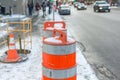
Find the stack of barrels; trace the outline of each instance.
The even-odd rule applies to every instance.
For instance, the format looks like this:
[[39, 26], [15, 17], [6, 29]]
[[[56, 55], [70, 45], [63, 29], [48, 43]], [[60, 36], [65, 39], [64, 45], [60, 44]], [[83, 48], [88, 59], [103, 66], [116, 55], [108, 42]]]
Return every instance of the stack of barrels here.
[[[50, 37], [45, 37], [43, 35], [44, 39], [43, 37], [43, 42], [42, 59], [42, 80], [76, 80], [76, 53], [76, 41], [73, 39], [67, 36], [67, 35], [66, 31], [63, 31], [58, 29], [54, 29], [51, 31], [51, 35], [48, 36]], [[54, 24], [53, 23], [55, 24], [55, 20], [54, 22], [51, 23]], [[63, 21], [62, 23], [64, 23]], [[54, 26], [54, 25], [51, 25], [53, 26]], [[65, 28], [64, 30], [66, 30]]]

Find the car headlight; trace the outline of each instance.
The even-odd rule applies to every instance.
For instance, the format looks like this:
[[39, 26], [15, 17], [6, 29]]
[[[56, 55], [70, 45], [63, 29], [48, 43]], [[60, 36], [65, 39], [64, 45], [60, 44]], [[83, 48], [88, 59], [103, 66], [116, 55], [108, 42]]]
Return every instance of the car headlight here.
[[109, 6], [108, 8], [110, 9], [112, 7]]
[[99, 9], [104, 9], [101, 7], [99, 7]]
[[80, 6], [77, 8], [82, 8]]

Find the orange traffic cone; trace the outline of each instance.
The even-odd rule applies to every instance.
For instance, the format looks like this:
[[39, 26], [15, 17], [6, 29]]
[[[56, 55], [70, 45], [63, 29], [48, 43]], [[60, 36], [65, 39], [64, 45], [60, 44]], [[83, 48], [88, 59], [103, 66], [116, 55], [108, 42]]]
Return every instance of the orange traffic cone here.
[[8, 53], [7, 57], [5, 58], [5, 62], [15, 62], [21, 59], [21, 57], [19, 56], [15, 46], [14, 36], [15, 35], [11, 33], [9, 36], [10, 41], [9, 42], [9, 49], [7, 53]]

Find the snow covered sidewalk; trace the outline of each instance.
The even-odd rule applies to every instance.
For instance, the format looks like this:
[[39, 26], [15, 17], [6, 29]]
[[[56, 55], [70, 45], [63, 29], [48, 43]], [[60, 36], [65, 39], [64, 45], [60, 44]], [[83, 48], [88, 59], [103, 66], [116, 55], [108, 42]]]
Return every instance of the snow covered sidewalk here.
[[[19, 63], [14, 63], [10, 64], [9, 62], [9, 64], [5, 63], [0, 63], [0, 80], [43, 80], [41, 79], [42, 75], [42, 62], [41, 64], [42, 56], [42, 43], [40, 35], [38, 34], [39, 35], [34, 35], [32, 39], [33, 41], [32, 45], [32, 49], [31, 50], [29, 45], [25, 46], [32, 51], [30, 52], [32, 53], [28, 54], [28, 58], [29, 58], [27, 61]], [[82, 54], [79, 48], [76, 48], [77, 58], [76, 56], [77, 60], [76, 58], [77, 64], [77, 80], [98, 80], [93, 70], [87, 62], [83, 55]], [[7, 50], [7, 47], [3, 48], [2, 48], [0, 52], [0, 56], [2, 56], [2, 53]], [[55, 20], [61, 20], [60, 16], [56, 13], [55, 14]], [[52, 13], [50, 16], [47, 17], [50, 19], [52, 19], [52, 15], [53, 17]], [[18, 43], [16, 43], [17, 49], [18, 47]], [[68, 35], [70, 36], [70, 34], [68, 31]], [[25, 38], [28, 39], [30, 38]], [[40, 27], [39, 25], [38, 27]]]

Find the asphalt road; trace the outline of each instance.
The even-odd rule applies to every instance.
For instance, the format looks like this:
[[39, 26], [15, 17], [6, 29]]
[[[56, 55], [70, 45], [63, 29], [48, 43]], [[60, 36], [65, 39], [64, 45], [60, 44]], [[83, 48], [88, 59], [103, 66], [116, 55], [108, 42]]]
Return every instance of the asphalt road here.
[[87, 10], [81, 10], [79, 11], [73, 7], [71, 8], [72, 10], [71, 15], [62, 15], [62, 18], [66, 21], [67, 25], [67, 28], [70, 32], [75, 38], [76, 40], [84, 45], [85, 49], [85, 50], [83, 53], [88, 61], [96, 72], [96, 74], [100, 80], [120, 80], [120, 10], [118, 9], [112, 9], [110, 13], [106, 12], [101, 12], [99, 13], [93, 12], [93, 10], [91, 6], [89, 6]]

